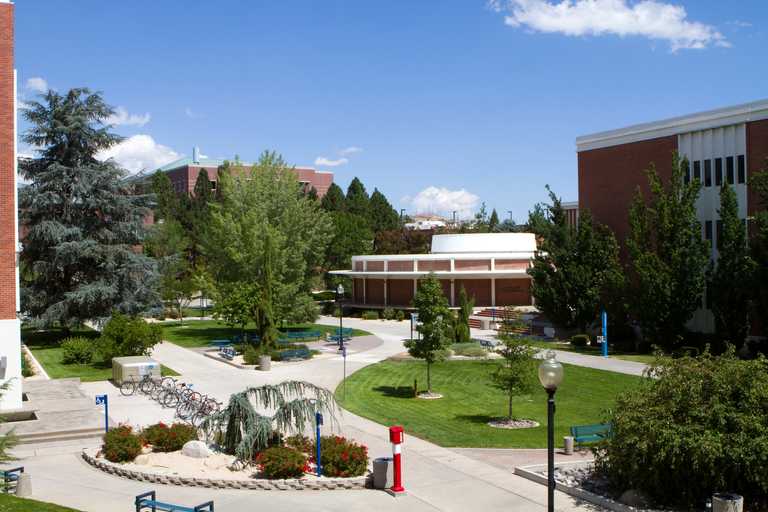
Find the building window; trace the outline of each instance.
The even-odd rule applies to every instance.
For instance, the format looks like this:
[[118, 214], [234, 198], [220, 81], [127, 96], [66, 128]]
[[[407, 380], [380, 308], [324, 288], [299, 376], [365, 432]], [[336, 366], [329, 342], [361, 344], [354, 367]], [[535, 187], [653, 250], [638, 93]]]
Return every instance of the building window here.
[[722, 220], [717, 220], [716, 223], [716, 244], [719, 250], [721, 248], [722, 228]]
[[734, 160], [732, 156], [726, 157], [726, 170], [727, 182], [730, 186], [734, 184]]
[[705, 239], [710, 242], [712, 241], [713, 230], [712, 221], [708, 219], [705, 223]]
[[699, 162], [698, 160], [693, 162], [693, 176], [695, 180], [697, 180], [701, 181], [701, 171], [700, 160]]
[[744, 184], [746, 180], [745, 157], [744, 155], [739, 155], [737, 160], [738, 164], [737, 166], [738, 170], [738, 183]]
[[723, 178], [722, 158], [715, 158], [715, 186], [722, 186]]
[[217, 181], [213, 180], [211, 180], [210, 183], [211, 191], [216, 191], [217, 187]]
[[705, 187], [712, 187], [712, 177], [711, 160], [704, 160], [704, 175]]
[[684, 182], [686, 185], [690, 183], [691, 179], [691, 176], [689, 163], [687, 159], [684, 159], [682, 163], [683, 168], [684, 172]]

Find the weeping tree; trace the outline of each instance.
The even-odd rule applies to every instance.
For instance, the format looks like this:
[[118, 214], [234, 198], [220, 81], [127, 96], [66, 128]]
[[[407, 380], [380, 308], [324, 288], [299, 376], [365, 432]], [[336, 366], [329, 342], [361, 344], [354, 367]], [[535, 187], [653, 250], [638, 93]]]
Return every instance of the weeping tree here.
[[[322, 413], [328, 423], [332, 426], [337, 423], [336, 414], [339, 409], [332, 392], [305, 381], [286, 381], [279, 384], [247, 388], [242, 392], [231, 395], [228, 405], [221, 411], [208, 417], [201, 426], [207, 432], [217, 434], [213, 437], [220, 438], [225, 452], [233, 454], [243, 461], [251, 461], [259, 453], [285, 433], [302, 433], [313, 425], [316, 411]], [[272, 415], [257, 413], [257, 408], [263, 411], [273, 411]]]

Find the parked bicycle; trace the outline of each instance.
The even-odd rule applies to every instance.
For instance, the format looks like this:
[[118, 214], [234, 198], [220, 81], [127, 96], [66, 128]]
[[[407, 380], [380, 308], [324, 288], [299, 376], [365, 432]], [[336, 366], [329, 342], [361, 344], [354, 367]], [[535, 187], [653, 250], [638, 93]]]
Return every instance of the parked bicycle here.
[[157, 382], [149, 375], [144, 375], [140, 380], [133, 376], [131, 376], [130, 380], [123, 381], [120, 388], [120, 392], [125, 396], [130, 396], [136, 393], [137, 390], [147, 395], [151, 394], [157, 385]]

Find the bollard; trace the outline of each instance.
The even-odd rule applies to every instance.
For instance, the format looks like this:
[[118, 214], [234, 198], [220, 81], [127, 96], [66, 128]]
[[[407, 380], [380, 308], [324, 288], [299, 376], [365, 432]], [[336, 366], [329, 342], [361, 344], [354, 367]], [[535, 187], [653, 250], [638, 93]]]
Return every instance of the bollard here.
[[20, 497], [30, 497], [32, 493], [31, 474], [23, 472], [25, 473], [20, 473], [16, 485], [15, 494]]
[[393, 471], [393, 475], [394, 485], [388, 490], [394, 496], [400, 496], [405, 495], [405, 490], [402, 484], [402, 471], [401, 448], [404, 438], [404, 434], [403, 427], [399, 426], [393, 426], [389, 428], [390, 438], [393, 450], [393, 460], [394, 464]]
[[718, 493], [713, 495], [712, 502], [712, 512], [743, 512], [743, 497], [737, 494], [731, 493]]
[[564, 454], [567, 455], [572, 455], [574, 451], [574, 437], [570, 436], [564, 436]]

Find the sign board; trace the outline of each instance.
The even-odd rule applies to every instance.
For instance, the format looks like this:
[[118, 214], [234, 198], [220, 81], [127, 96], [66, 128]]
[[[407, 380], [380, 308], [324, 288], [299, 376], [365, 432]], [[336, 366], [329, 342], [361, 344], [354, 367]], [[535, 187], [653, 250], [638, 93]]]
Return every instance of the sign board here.
[[102, 405], [106, 402], [107, 398], [107, 395], [105, 394], [103, 395], [96, 395], [95, 400], [95, 404], [98, 405]]
[[597, 338], [596, 339], [598, 344], [600, 344], [604, 343], [605, 339], [605, 337], [603, 336], [597, 336]]

